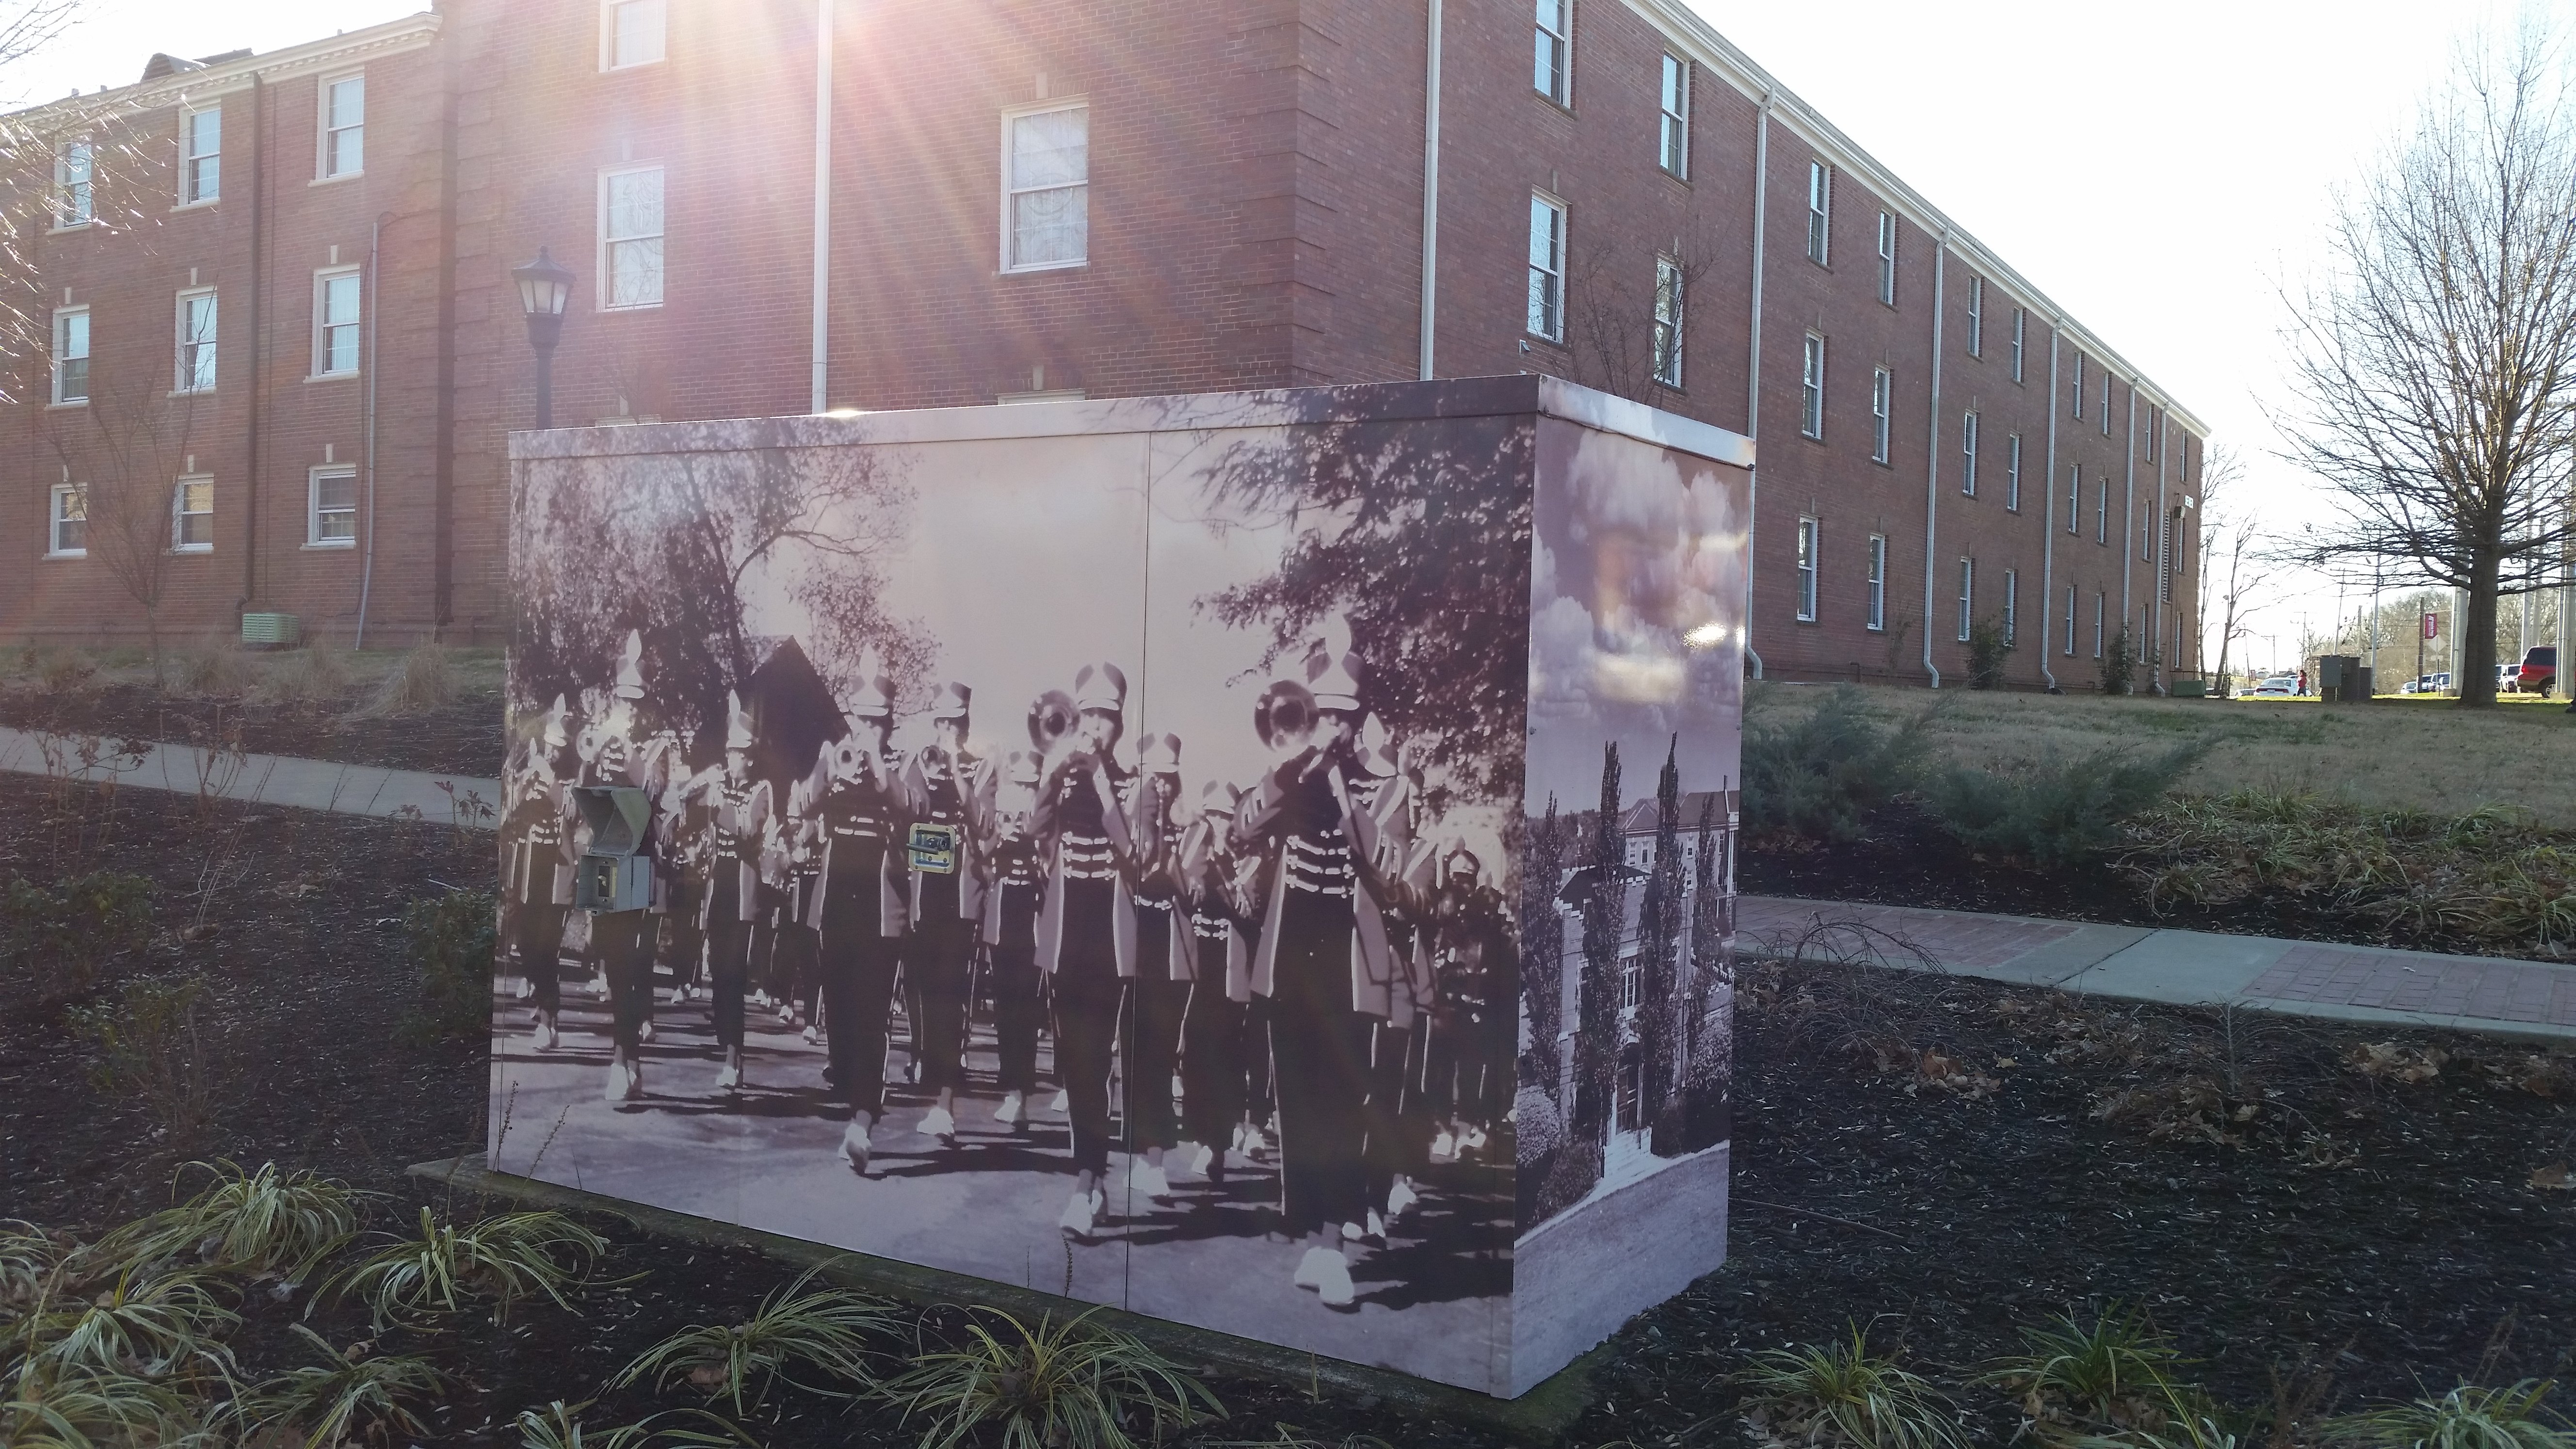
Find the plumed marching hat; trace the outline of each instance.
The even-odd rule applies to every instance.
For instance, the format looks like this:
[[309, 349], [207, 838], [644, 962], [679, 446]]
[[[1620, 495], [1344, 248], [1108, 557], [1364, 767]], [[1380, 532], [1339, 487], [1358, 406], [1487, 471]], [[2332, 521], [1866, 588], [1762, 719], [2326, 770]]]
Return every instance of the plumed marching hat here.
[[875, 646], [868, 646], [861, 654], [857, 667], [856, 696], [848, 712], [852, 717], [862, 719], [891, 720], [894, 710], [894, 690], [892, 681], [884, 674], [881, 654]]
[[1139, 766], [1147, 775], [1178, 776], [1182, 742], [1176, 734], [1147, 735], [1139, 746]]
[[1232, 818], [1238, 809], [1243, 791], [1239, 788], [1221, 780], [1210, 780], [1203, 787], [1201, 793], [1201, 814], [1211, 820]]
[[1127, 678], [1117, 666], [1106, 662], [1085, 666], [1078, 675], [1075, 684], [1075, 704], [1078, 711], [1102, 711], [1123, 716], [1127, 691]]
[[753, 743], [752, 720], [742, 705], [738, 692], [728, 692], [728, 703], [726, 749], [731, 750], [749, 750]]
[[1360, 736], [1359, 764], [1371, 775], [1379, 777], [1392, 777], [1401, 773], [1401, 763], [1392, 731], [1379, 716], [1372, 713], [1365, 719]]
[[1335, 613], [1324, 618], [1322, 638], [1310, 653], [1305, 664], [1306, 682], [1319, 711], [1358, 712], [1361, 663], [1355, 652], [1347, 618]]
[[569, 709], [566, 696], [560, 692], [542, 715], [538, 738], [548, 750], [561, 750], [570, 742], [567, 724]]
[[972, 690], [964, 684], [952, 681], [942, 686], [930, 712], [934, 721], [967, 717], [971, 710]]
[[1481, 863], [1477, 856], [1465, 846], [1463, 840], [1453, 840], [1443, 855], [1442, 874], [1446, 877], [1453, 877], [1462, 874], [1475, 878], [1481, 878]]
[[630, 630], [624, 643], [614, 693], [618, 697], [632, 702], [644, 698], [645, 687], [642, 669], [643, 646], [639, 631]]
[[1005, 779], [1012, 785], [1036, 786], [1041, 780], [1041, 757], [1032, 751], [1011, 751], [1005, 759]]

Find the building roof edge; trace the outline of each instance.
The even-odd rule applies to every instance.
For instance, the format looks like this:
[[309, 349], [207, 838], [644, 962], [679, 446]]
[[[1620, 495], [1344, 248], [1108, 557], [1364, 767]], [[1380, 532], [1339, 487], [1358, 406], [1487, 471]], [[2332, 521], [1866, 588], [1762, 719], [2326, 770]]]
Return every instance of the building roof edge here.
[[0, 114], [0, 122], [42, 125], [51, 113], [82, 121], [110, 111], [150, 111], [178, 102], [189, 95], [233, 90], [258, 75], [326, 68], [382, 52], [414, 48], [436, 37], [443, 20], [435, 11], [424, 11], [389, 22], [193, 70], [96, 91]]

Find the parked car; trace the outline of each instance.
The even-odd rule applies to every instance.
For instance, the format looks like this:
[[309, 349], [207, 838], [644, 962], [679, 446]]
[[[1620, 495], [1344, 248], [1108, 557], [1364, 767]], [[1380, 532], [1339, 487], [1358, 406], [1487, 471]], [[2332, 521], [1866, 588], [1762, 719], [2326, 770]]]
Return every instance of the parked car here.
[[2297, 697], [2297, 680], [2295, 675], [2284, 674], [2267, 677], [2258, 682], [2250, 692], [2248, 697], [2270, 698], [2275, 697]]
[[2555, 645], [2542, 645], [2529, 648], [2516, 671], [2516, 688], [2519, 692], [2532, 693], [2547, 696], [2553, 693], [2556, 656]]
[[2424, 674], [2401, 685], [2400, 694], [2438, 694], [2448, 691], [2451, 675], [2445, 671]]

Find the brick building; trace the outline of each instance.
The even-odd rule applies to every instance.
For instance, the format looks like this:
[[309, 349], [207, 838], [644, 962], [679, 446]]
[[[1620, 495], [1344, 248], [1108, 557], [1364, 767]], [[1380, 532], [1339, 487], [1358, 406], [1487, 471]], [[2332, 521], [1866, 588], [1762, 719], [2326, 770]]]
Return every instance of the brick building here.
[[0, 572], [0, 630], [39, 637], [135, 633], [156, 586], [164, 630], [230, 629], [241, 612], [288, 612], [321, 638], [496, 640], [504, 631], [505, 432], [533, 420], [533, 369], [509, 268], [547, 246], [581, 275], [555, 371], [559, 423], [931, 406], [1549, 371], [1756, 437], [1760, 450], [1750, 641], [1766, 674], [1958, 682], [1975, 622], [2007, 631], [2012, 684], [2088, 687], [2124, 625], [2154, 677], [2199, 667], [2192, 606], [2202, 425], [2151, 381], [1673, 0], [449, 0], [428, 14], [266, 55], [155, 62], [142, 83], [10, 116], [22, 318], [0, 438], [0, 517], [31, 567]]

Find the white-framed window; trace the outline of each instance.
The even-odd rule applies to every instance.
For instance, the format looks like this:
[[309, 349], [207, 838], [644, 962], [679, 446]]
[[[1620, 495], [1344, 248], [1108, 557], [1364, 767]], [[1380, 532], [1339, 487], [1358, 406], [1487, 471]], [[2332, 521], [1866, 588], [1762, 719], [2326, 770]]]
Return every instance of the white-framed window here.
[[1824, 418], [1825, 338], [1810, 332], [1805, 339], [1802, 391], [1801, 433], [1808, 438], [1821, 440]]
[[307, 546], [314, 548], [354, 548], [357, 540], [358, 507], [357, 472], [351, 464], [317, 467], [309, 472]]
[[319, 270], [315, 275], [312, 376], [319, 377], [354, 376], [360, 369], [363, 326], [363, 273], [358, 267]]
[[2097, 544], [2107, 546], [2107, 523], [2108, 481], [2107, 476], [2097, 485]]
[[66, 483], [52, 486], [49, 493], [49, 520], [47, 556], [67, 558], [86, 557], [87, 498], [85, 484]]
[[1797, 558], [1796, 569], [1796, 619], [1801, 622], [1814, 622], [1818, 616], [1818, 578], [1819, 522], [1811, 517], [1803, 517], [1798, 521], [1796, 537]]
[[180, 205], [192, 205], [218, 200], [220, 193], [220, 176], [222, 112], [219, 104], [181, 112]]
[[1984, 285], [1982, 277], [1973, 275], [1968, 279], [1967, 296], [1967, 354], [1973, 357], [1982, 357], [1982, 324]]
[[1964, 413], [1962, 423], [1962, 494], [1969, 497], [1976, 496], [1978, 480], [1979, 414], [1972, 410]]
[[1897, 220], [1890, 212], [1882, 211], [1878, 215], [1877, 242], [1878, 297], [1882, 304], [1892, 306], [1896, 303], [1898, 226]]
[[1892, 377], [1887, 367], [1874, 368], [1871, 401], [1873, 427], [1872, 458], [1875, 463], [1886, 464], [1891, 461], [1891, 429]]
[[600, 174], [598, 207], [600, 235], [598, 261], [603, 311], [661, 307], [665, 293], [665, 170], [660, 164], [611, 169]]
[[175, 304], [175, 371], [173, 391], [182, 394], [214, 391], [217, 383], [218, 302], [216, 288], [199, 288], [178, 292]]
[[1692, 68], [1687, 60], [1666, 51], [1661, 54], [1659, 110], [1659, 164], [1664, 171], [1678, 178], [1687, 179], [1689, 160], [1689, 126]]
[[52, 400], [55, 405], [80, 404], [88, 401], [91, 346], [91, 318], [88, 306], [58, 309], [53, 316]]
[[2097, 591], [2093, 614], [2092, 637], [2092, 658], [2099, 659], [2103, 657], [2104, 645], [2104, 629], [2106, 609], [2106, 597], [2103, 592]]
[[[2132, 528], [2138, 540], [2140, 561], [2150, 561], [2154, 530], [2135, 519], [2124, 519], [2124, 523]], [[2142, 516], [2152, 513], [2152, 501], [2141, 505], [2140, 512]]]
[[86, 226], [94, 219], [95, 151], [92, 143], [85, 139], [65, 142], [56, 152], [54, 195], [55, 227], [65, 229]]
[[1571, 15], [1573, 0], [1535, 0], [1535, 24], [1533, 84], [1537, 93], [1560, 105], [1570, 105], [1571, 55]]
[[1963, 556], [1959, 560], [1959, 584], [1957, 630], [1956, 638], [1960, 642], [1967, 642], [1971, 637], [1973, 622], [1975, 565], [1972, 558]]
[[2025, 309], [2016, 306], [2013, 311], [2010, 357], [2012, 380], [2018, 383], [2024, 382], [2024, 366], [2027, 314]]
[[601, 71], [610, 71], [658, 63], [666, 58], [667, 0], [604, 0], [601, 10]]
[[1037, 271], [1086, 265], [1088, 258], [1088, 104], [1050, 102], [1005, 112], [1003, 119], [1003, 272]]
[[180, 478], [174, 488], [172, 506], [172, 552], [177, 553], [208, 553], [213, 547], [214, 482], [211, 477]]
[[2077, 352], [2073, 359], [2071, 391], [2072, 416], [2079, 421], [2084, 417], [2085, 367], [2084, 354]]
[[2100, 431], [2102, 436], [2109, 437], [2112, 431], [2112, 408], [2113, 376], [2107, 368], [2102, 373], [2101, 405], [2100, 412]]
[[2064, 631], [2063, 654], [2070, 658], [2075, 655], [2077, 643], [2077, 619], [2078, 595], [2076, 587], [2070, 585], [2066, 592], [2064, 616]]
[[2172, 585], [2174, 576], [2172, 543], [2174, 518], [2171, 514], [2159, 515], [2156, 546], [2158, 555], [2155, 560], [2160, 592], [2159, 602], [2172, 603]]
[[360, 174], [364, 170], [365, 76], [361, 73], [325, 78], [319, 85], [319, 148], [317, 176], [324, 180]]
[[1883, 534], [1872, 534], [1869, 539], [1868, 559], [1867, 630], [1874, 632], [1884, 632], [1886, 619], [1887, 539]]
[[1531, 334], [1554, 342], [1563, 340], [1567, 218], [1564, 204], [1540, 193], [1531, 194], [1528, 251], [1528, 283], [1525, 328]]
[[1657, 260], [1654, 324], [1653, 375], [1656, 382], [1677, 390], [1683, 386], [1684, 293], [1685, 279], [1679, 260], [1670, 256], [1659, 256]]
[[2008, 512], [2019, 512], [2021, 507], [2022, 436], [2017, 433], [2008, 435], [2005, 507]]
[[2068, 472], [2068, 488], [2065, 529], [2071, 535], [2080, 534], [2080, 464], [2070, 464]]
[[2003, 590], [2002, 635], [2005, 646], [2009, 648], [2017, 644], [2017, 570], [2007, 568], [2003, 575]]
[[1832, 192], [1832, 169], [1825, 163], [1818, 159], [1810, 164], [1808, 204], [1807, 253], [1811, 261], [1819, 265], [1829, 265], [1829, 228]]

